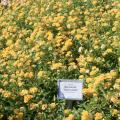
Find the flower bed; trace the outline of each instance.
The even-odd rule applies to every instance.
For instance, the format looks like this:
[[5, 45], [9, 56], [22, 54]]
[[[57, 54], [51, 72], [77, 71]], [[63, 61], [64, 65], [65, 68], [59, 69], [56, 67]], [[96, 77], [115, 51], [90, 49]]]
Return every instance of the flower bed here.
[[[7, 120], [16, 120], [14, 119], [23, 120], [92, 120], [116, 120], [120, 119], [120, 115], [119, 110], [120, 106], [120, 92], [119, 94], [120, 86], [120, 33], [120, 4], [119, 0], [110, 0], [106, 1], [100, 0], [68, 0], [70, 1], [62, 0], [27, 0], [19, 1], [12, 0], [7, 7], [0, 5], [0, 119]], [[84, 97], [83, 101], [75, 102], [74, 107], [72, 110], [65, 109], [65, 100], [57, 100], [57, 79], [84, 79]]]

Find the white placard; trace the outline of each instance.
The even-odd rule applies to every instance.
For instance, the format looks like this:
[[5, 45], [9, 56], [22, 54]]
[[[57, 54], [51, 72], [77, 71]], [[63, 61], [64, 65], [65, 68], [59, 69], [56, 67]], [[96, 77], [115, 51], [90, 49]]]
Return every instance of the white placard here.
[[9, 4], [9, 0], [1, 0], [1, 4], [4, 6], [7, 6]]
[[79, 80], [58, 80], [58, 97], [59, 99], [74, 100], [82, 100], [83, 99], [83, 95], [82, 91], [83, 87], [83, 81]]

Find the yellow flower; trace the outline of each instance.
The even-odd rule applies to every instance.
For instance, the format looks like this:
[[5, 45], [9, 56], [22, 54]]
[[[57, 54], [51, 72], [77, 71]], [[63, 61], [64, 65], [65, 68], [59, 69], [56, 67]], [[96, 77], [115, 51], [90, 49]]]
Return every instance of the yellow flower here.
[[120, 83], [120, 78], [118, 78], [117, 80], [116, 78], [116, 83]]
[[8, 120], [14, 120], [14, 117], [12, 115], [8, 117]]
[[68, 51], [66, 55], [66, 57], [70, 57], [72, 55], [71, 51]]
[[86, 69], [84, 68], [80, 68], [80, 73], [85, 73], [86, 71]]
[[112, 112], [112, 116], [114, 116], [118, 114], [120, 112], [116, 109], [113, 109]]
[[93, 0], [92, 3], [94, 5], [98, 4], [97, 3], [97, 0]]
[[47, 104], [43, 104], [42, 106], [42, 110], [48, 109], [47, 108]]
[[69, 40], [66, 40], [65, 44], [62, 49], [62, 51], [67, 51], [73, 44], [71, 39], [67, 39]]
[[72, 111], [70, 109], [66, 109], [64, 110], [64, 114], [65, 116], [70, 115], [68, 114]]
[[87, 59], [88, 62], [92, 62], [93, 61], [93, 57], [88, 56]]
[[0, 114], [0, 119], [4, 118], [3, 117], [3, 114], [1, 112]]
[[2, 95], [3, 93], [3, 97], [7, 98], [11, 97], [12, 93], [11, 95], [11, 92], [7, 91], [3, 91]]
[[120, 84], [115, 83], [113, 87], [115, 90], [120, 90]]
[[108, 88], [110, 88], [111, 84], [110, 82], [106, 82], [104, 85], [105, 89]]
[[66, 120], [74, 120], [74, 115], [73, 114], [69, 114], [69, 115]]
[[18, 85], [19, 87], [23, 86], [24, 83], [20, 81], [19, 80]]
[[90, 76], [94, 76], [96, 73], [96, 71], [94, 70], [90, 72]]
[[87, 111], [83, 111], [82, 113], [81, 120], [92, 120], [91, 117], [90, 113]]
[[83, 79], [84, 77], [84, 75], [80, 75], [79, 78], [79, 79]]
[[37, 116], [40, 120], [41, 117], [42, 120], [42, 113], [40, 112], [39, 111]]
[[117, 29], [117, 27], [113, 27], [112, 30], [112, 31], [116, 31]]
[[25, 95], [24, 98], [24, 103], [28, 103], [33, 97], [32, 95]]
[[8, 81], [6, 81], [2, 84], [5, 86], [7, 86], [8, 85]]
[[56, 106], [56, 104], [54, 103], [52, 103], [49, 105], [51, 109], [54, 109]]
[[19, 120], [23, 120], [23, 112], [19, 112], [17, 116], [17, 119]]
[[78, 33], [75, 37], [79, 40], [79, 39], [83, 37], [79, 34]]
[[91, 88], [84, 88], [83, 91], [87, 96], [88, 94], [88, 96], [93, 94], [94, 90], [94, 89], [90, 87]]
[[37, 76], [40, 78], [45, 76], [45, 71], [39, 71]]
[[89, 83], [94, 79], [92, 78], [86, 78], [86, 82]]
[[95, 115], [95, 120], [102, 120], [102, 113], [97, 112]]
[[71, 39], [69, 39], [65, 42], [65, 46], [69, 47], [73, 44]]
[[76, 69], [77, 69], [77, 65], [73, 62], [70, 62], [69, 65], [69, 69], [68, 67], [69, 70]]
[[7, 40], [6, 45], [9, 46], [14, 43], [13, 42], [12, 40], [11, 40]]
[[53, 33], [52, 35], [51, 31], [48, 31], [46, 34], [48, 40], [52, 40], [53, 38]]
[[112, 96], [110, 100], [115, 104], [120, 104], [120, 101], [117, 96]]
[[52, 70], [57, 70], [61, 68], [62, 67], [62, 63], [53, 63], [51, 67]]
[[31, 71], [28, 76], [30, 77], [28, 78], [32, 78], [33, 77], [33, 73]]
[[111, 47], [110, 49], [109, 47], [106, 51], [106, 53], [111, 53], [112, 51]]
[[33, 110], [37, 108], [38, 106], [39, 108], [39, 105], [34, 103], [31, 103], [30, 106], [30, 110]]
[[113, 70], [111, 70], [110, 73], [111, 77], [114, 77], [118, 74]]
[[25, 89], [20, 92], [20, 96], [23, 96], [28, 94], [28, 90]]
[[37, 92], [38, 92], [38, 88], [37, 87], [33, 87], [29, 89], [29, 93], [33, 94]]

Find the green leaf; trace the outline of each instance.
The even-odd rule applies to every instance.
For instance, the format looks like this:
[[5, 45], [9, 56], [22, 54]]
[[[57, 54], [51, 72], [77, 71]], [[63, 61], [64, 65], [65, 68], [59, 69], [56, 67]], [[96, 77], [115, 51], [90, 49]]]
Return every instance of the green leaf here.
[[0, 74], [0, 81], [2, 78], [2, 74]]

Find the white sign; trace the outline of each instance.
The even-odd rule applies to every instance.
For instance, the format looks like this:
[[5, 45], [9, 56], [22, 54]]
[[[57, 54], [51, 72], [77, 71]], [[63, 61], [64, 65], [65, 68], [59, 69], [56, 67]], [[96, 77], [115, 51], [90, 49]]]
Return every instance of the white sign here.
[[7, 6], [9, 4], [9, 0], [1, 0], [1, 4], [4, 6]]
[[82, 91], [83, 87], [83, 81], [77, 80], [58, 80], [58, 97], [59, 99], [74, 100], [82, 100], [83, 99], [83, 95]]

